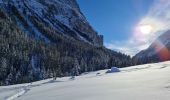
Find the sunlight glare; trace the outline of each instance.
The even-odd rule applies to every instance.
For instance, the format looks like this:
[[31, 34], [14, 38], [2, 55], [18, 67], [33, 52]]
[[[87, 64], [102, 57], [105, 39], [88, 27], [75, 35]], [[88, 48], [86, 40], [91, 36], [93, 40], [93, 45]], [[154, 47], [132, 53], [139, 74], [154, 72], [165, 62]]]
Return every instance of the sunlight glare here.
[[141, 33], [144, 34], [150, 34], [152, 32], [153, 28], [151, 25], [140, 25], [139, 28]]

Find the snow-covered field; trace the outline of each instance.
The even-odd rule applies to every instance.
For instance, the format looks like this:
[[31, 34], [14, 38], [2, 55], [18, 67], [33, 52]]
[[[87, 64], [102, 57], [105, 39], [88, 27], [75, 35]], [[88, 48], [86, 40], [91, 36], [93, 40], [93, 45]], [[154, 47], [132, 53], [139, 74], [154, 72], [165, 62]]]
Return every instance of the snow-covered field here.
[[0, 100], [55, 100], [170, 100], [170, 62], [162, 62], [164, 63], [150, 64], [125, 68], [120, 69], [120, 72], [114, 73], [110, 73], [106, 74], [104, 73], [108, 70], [105, 70], [94, 72], [87, 73], [77, 77], [73, 80], [72, 81], [69, 77], [59, 78], [55, 81], [51, 79], [49, 79], [37, 82], [32, 83], [9, 86], [4, 86], [0, 87]]

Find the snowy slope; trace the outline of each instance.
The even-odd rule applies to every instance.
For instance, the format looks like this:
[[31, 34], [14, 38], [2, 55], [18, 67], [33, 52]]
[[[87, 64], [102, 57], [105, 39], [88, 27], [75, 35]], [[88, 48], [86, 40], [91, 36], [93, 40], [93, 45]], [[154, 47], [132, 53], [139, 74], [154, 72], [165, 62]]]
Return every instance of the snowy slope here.
[[[10, 86], [4, 87], [0, 87], [0, 100], [12, 100], [11, 97], [16, 97], [16, 100], [169, 100], [170, 96], [170, 62], [162, 62], [164, 63], [151, 64], [136, 66], [125, 68], [119, 69], [122, 71], [121, 72], [106, 74], [104, 73], [108, 70], [104, 70], [96, 72], [92, 72], [84, 74], [78, 77], [77, 76], [75, 80], [70, 80], [69, 77], [59, 78], [55, 81], [53, 81], [50, 79], [37, 82], [33, 83]], [[17, 97], [18, 94], [22, 94]]]

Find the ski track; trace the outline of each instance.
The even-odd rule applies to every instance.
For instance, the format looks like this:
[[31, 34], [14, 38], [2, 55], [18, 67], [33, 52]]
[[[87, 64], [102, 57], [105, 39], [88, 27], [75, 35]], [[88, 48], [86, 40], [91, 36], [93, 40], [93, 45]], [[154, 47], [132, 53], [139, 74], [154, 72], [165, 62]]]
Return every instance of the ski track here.
[[13, 95], [6, 98], [5, 100], [13, 100], [23, 95], [30, 90], [30, 85], [27, 86], [26, 86], [23, 88], [19, 89], [17, 93]]
[[30, 88], [36, 87], [47, 84], [51, 83], [60, 82], [66, 82], [64, 81], [59, 81], [55, 80], [57, 81], [53, 80], [49, 80], [49, 81], [37, 84], [34, 84], [34, 85], [31, 83], [25, 86], [23, 86], [12, 89], [10, 90], [15, 90], [19, 91], [15, 94], [8, 97], [7, 96], [5, 100], [14, 100], [22, 96], [26, 93], [32, 89]]
[[[42, 84], [46, 84], [45, 83], [41, 83], [41, 84], [34, 85], [28, 84], [30, 85], [19, 87], [20, 89], [17, 90], [19, 91], [15, 94], [6, 98], [5, 100], [14, 100], [20, 97], [26, 93], [30, 90], [31, 90], [31, 88], [39, 86], [42, 86], [40, 85]], [[50, 82], [45, 82], [47, 83], [51, 82], [49, 81]]]

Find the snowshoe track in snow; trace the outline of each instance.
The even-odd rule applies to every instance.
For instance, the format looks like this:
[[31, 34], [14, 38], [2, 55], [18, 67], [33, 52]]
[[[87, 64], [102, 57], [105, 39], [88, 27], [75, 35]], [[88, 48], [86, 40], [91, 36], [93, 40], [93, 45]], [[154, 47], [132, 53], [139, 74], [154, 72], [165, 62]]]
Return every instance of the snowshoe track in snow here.
[[23, 95], [28, 91], [30, 90], [26, 88], [23, 89], [19, 90], [18, 93], [6, 98], [6, 100], [13, 100]]

